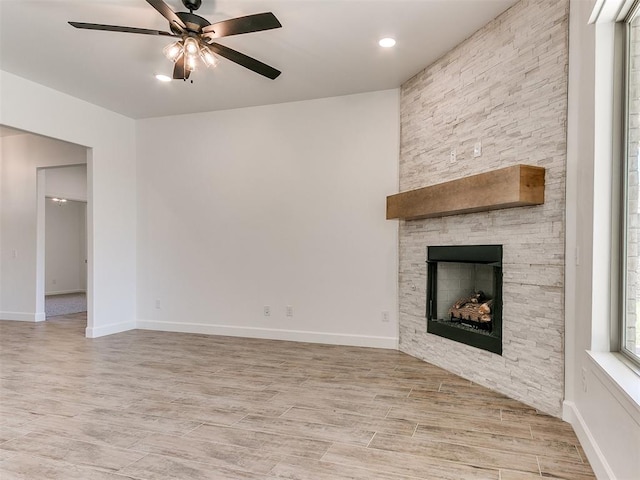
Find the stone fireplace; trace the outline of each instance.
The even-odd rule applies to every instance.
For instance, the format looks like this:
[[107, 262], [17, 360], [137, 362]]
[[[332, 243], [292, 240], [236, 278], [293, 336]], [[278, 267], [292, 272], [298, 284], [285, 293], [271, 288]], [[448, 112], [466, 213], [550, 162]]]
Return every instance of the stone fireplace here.
[[427, 248], [427, 266], [428, 272], [426, 306], [427, 332], [501, 355], [502, 351], [502, 245], [462, 245], [458, 246], [431, 246]]
[[[566, 139], [568, 40], [568, 2], [564, 0], [522, 0], [401, 86], [401, 127], [398, 193], [407, 193], [433, 186], [420, 201], [429, 207], [399, 219], [399, 346], [400, 350], [556, 416], [561, 416], [564, 393], [564, 295]], [[424, 262], [426, 246], [459, 246], [463, 245], [502, 245], [501, 355], [441, 335], [426, 323], [431, 263]], [[472, 187], [465, 183], [447, 183], [519, 165], [545, 168], [544, 204], [528, 205], [500, 199], [500, 209], [488, 210], [483, 196], [507, 192], [504, 188], [491, 184], [494, 175], [475, 177]], [[481, 261], [478, 266], [464, 274], [476, 278], [461, 291], [450, 291], [445, 299], [436, 297], [435, 320], [445, 317], [454, 302], [493, 283]], [[438, 262], [438, 283], [451, 274], [450, 267], [462, 272], [469, 265], [465, 262]], [[470, 192], [485, 179], [485, 188], [477, 187], [476, 205], [454, 209], [449, 206]], [[485, 336], [489, 330], [479, 322], [459, 320], [463, 328]], [[490, 329], [492, 336], [497, 324], [494, 316]]]

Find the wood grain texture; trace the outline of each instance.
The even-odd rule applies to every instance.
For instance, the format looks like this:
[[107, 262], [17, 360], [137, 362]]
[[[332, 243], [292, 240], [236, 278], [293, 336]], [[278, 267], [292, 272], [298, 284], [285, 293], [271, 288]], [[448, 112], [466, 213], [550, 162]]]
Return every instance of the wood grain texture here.
[[414, 220], [517, 207], [538, 205], [544, 203], [545, 168], [523, 165], [516, 165], [492, 171], [392, 195], [387, 197], [387, 219], [396, 219]]
[[473, 479], [510, 480], [551, 479], [596, 479], [569, 424], [399, 351], [239, 338], [147, 331], [131, 331], [92, 340], [83, 337], [86, 316], [72, 315], [40, 323], [0, 322], [0, 478], [39, 480], [161, 480], [170, 479], [259, 480], [360, 480]]

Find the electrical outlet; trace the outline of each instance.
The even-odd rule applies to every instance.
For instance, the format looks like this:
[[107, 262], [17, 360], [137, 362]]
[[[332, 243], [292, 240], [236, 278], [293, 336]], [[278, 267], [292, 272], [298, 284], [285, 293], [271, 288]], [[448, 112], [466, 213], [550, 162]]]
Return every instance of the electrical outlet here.
[[482, 143], [479, 141], [475, 143], [473, 152], [473, 156], [474, 158], [479, 157], [482, 155]]
[[286, 316], [289, 317], [293, 317], [293, 309], [292, 305], [287, 305], [286, 308]]
[[156, 299], [155, 302], [155, 307], [156, 309], [160, 309], [161, 307], [161, 301], [158, 299]]
[[57, 279], [52, 279], [52, 284], [55, 285], [57, 284]]
[[390, 319], [390, 316], [388, 311], [382, 311], [382, 322], [384, 323], [388, 323]]
[[270, 316], [271, 312], [271, 309], [269, 305], [265, 305], [263, 308], [264, 316]]
[[17, 259], [18, 257], [18, 251], [14, 249], [13, 251], [12, 249], [11, 258], [13, 259]]
[[587, 369], [584, 367], [582, 367], [581, 374], [582, 388], [585, 393], [587, 392]]
[[452, 148], [450, 152], [450, 163], [455, 163], [457, 160], [457, 153], [455, 148]]

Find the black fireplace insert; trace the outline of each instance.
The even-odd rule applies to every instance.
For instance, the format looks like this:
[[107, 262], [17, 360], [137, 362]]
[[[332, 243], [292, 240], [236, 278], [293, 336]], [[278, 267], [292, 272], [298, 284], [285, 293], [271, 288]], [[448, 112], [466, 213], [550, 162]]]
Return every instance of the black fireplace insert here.
[[427, 257], [428, 273], [426, 314], [427, 320], [427, 332], [501, 355], [502, 351], [502, 245], [463, 245], [459, 246], [427, 246]]

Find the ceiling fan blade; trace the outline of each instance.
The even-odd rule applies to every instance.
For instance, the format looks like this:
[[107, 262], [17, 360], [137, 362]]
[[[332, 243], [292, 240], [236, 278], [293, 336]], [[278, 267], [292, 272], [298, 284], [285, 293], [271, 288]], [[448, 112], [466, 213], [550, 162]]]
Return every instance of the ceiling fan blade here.
[[97, 30], [130, 33], [176, 37], [177, 35], [167, 32], [157, 30], [129, 27], [97, 24], [77, 22], [67, 22], [71, 25], [76, 28], [82, 29]]
[[282, 72], [249, 56], [243, 54], [228, 47], [215, 43], [206, 44], [213, 52], [257, 73], [273, 80], [278, 77]]
[[169, 21], [171, 25], [175, 25], [180, 31], [184, 32], [187, 27], [177, 14], [162, 0], [145, 0], [164, 17]]
[[173, 72], [173, 79], [184, 79], [185, 77], [185, 61], [184, 56], [181, 56], [175, 63], [174, 69]]
[[176, 62], [174, 67], [173, 74], [173, 79], [185, 80], [189, 78], [191, 71], [185, 68], [185, 59], [182, 55]]
[[219, 22], [207, 26], [202, 29], [204, 36], [211, 39], [272, 29], [283, 27], [273, 13], [270, 12], [240, 17]]

